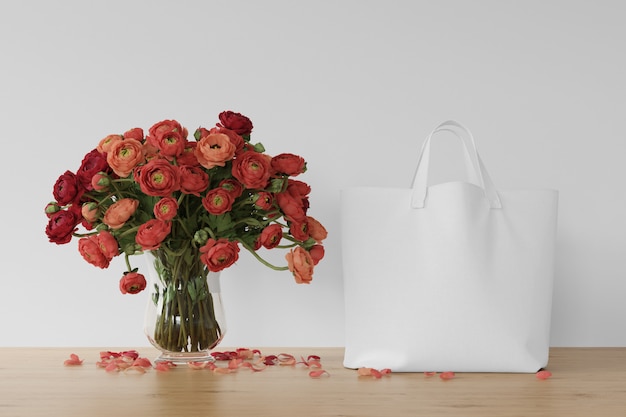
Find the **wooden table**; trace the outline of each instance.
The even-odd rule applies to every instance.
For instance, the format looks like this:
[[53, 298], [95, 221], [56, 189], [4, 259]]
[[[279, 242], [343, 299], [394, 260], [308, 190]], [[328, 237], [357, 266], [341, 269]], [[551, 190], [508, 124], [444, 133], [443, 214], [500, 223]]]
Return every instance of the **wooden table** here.
[[[548, 380], [539, 380], [532, 374], [457, 374], [454, 379], [446, 381], [419, 373], [407, 374], [395, 373], [379, 379], [358, 376], [356, 371], [342, 368], [343, 349], [338, 348], [262, 348], [264, 354], [290, 353], [298, 357], [316, 353], [330, 376], [312, 379], [304, 365], [271, 367], [257, 374], [245, 368], [231, 374], [217, 374], [208, 370], [193, 370], [183, 365], [166, 373], [150, 369], [145, 374], [125, 372], [108, 373], [95, 365], [101, 350], [117, 350], [109, 348], [0, 348], [0, 417], [43, 416], [86, 417], [109, 416], [186, 416], [265, 416], [270, 417], [329, 416], [382, 417], [405, 416], [516, 416], [605, 417], [626, 415], [626, 348], [553, 348], [548, 368], [554, 375]], [[77, 353], [84, 361], [83, 366], [67, 367], [62, 364], [70, 353]], [[157, 353], [150, 348], [139, 348], [140, 355], [153, 359]]]

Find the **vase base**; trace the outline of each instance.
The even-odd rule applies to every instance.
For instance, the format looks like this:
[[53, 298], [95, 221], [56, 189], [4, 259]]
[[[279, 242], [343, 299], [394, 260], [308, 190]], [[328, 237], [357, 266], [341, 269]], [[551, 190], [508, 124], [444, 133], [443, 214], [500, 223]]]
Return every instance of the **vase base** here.
[[203, 352], [164, 352], [158, 357], [154, 361], [155, 363], [164, 362], [170, 362], [176, 364], [186, 364], [189, 362], [214, 362], [215, 358], [207, 351]]

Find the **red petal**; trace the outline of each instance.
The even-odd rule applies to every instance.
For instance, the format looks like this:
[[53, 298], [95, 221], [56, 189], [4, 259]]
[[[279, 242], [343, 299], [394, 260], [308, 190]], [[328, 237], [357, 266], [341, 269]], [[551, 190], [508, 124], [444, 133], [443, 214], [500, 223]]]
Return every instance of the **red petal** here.
[[424, 375], [428, 377], [430, 377], [436, 375], [436, 372], [424, 372]]
[[330, 375], [327, 371], [320, 369], [320, 370], [309, 371], [309, 376], [312, 378], [319, 378], [322, 376], [330, 376]]
[[82, 365], [83, 361], [76, 354], [72, 353], [71, 355], [70, 353], [70, 359], [65, 360], [64, 363], [65, 366], [71, 366]]
[[544, 370], [542, 370], [536, 373], [536, 378], [544, 380], [549, 378], [553, 375], [552, 374], [550, 371]]
[[453, 372], [443, 372], [440, 374], [440, 378], [443, 380], [449, 380], [454, 378], [455, 377], [455, 373]]

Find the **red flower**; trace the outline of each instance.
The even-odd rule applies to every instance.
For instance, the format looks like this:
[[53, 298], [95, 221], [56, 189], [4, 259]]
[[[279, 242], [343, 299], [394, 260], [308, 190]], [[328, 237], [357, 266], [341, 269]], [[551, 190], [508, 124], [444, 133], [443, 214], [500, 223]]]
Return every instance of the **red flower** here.
[[100, 172], [110, 172], [111, 170], [107, 162], [106, 156], [100, 153], [97, 149], [94, 149], [83, 158], [81, 165], [76, 174], [79, 182], [85, 190], [93, 190], [92, 181], [93, 176]]
[[107, 153], [107, 162], [115, 174], [123, 178], [128, 177], [132, 171], [135, 168], [145, 161], [144, 145], [140, 141], [133, 139], [125, 139], [114, 142]]
[[144, 193], [150, 196], [159, 196], [163, 197], [171, 195], [175, 191], [180, 190], [180, 174], [178, 166], [173, 165], [164, 159], [153, 159], [135, 170], [135, 179]]
[[297, 240], [303, 242], [309, 239], [310, 236], [308, 222], [306, 217], [303, 219], [298, 221], [294, 220], [289, 222], [289, 226], [290, 226], [289, 230], [292, 236]]
[[68, 170], [57, 179], [53, 189], [53, 196], [59, 205], [66, 205], [78, 200], [80, 198], [79, 189], [79, 184], [78, 179], [74, 173]]
[[224, 188], [216, 188], [211, 190], [210, 190], [202, 200], [202, 204], [207, 211], [212, 214], [217, 215], [223, 214], [231, 210], [233, 202], [233, 198], [229, 191]]
[[232, 175], [246, 187], [250, 189], [261, 189], [266, 187], [272, 172], [271, 167], [271, 158], [267, 155], [251, 151], [247, 151], [238, 156], [233, 162], [232, 169]]
[[280, 242], [282, 238], [283, 233], [282, 228], [279, 224], [274, 223], [266, 227], [261, 233], [259, 238], [259, 242], [264, 248], [271, 249], [277, 246]]
[[139, 141], [143, 141], [144, 136], [143, 129], [139, 128], [132, 128], [124, 133], [123, 136], [124, 139], [134, 139]]
[[280, 209], [284, 215], [287, 220], [294, 221], [303, 221], [306, 217], [306, 209], [303, 203], [302, 199], [295, 198], [289, 193], [284, 192], [276, 195], [276, 200]]
[[242, 195], [243, 191], [243, 185], [239, 182], [233, 179], [225, 179], [220, 182], [219, 187], [226, 189], [233, 198], [234, 199]]
[[110, 262], [104, 255], [100, 249], [97, 241], [96, 236], [89, 236], [91, 237], [81, 238], [78, 243], [78, 249], [83, 258], [89, 263], [97, 267], [104, 269], [108, 267]]
[[176, 216], [178, 208], [177, 200], [171, 197], [164, 197], [159, 200], [155, 205], [153, 211], [156, 218], [160, 220], [167, 221], [172, 220]]
[[306, 164], [305, 160], [301, 157], [290, 153], [283, 153], [272, 158], [271, 163], [272, 168], [278, 173], [284, 174], [290, 176], [296, 176], [306, 171]]
[[77, 230], [76, 226], [80, 223], [81, 219], [74, 211], [66, 210], [56, 212], [56, 213], [51, 216], [46, 227], [46, 234], [51, 242], [58, 244], [64, 244], [70, 242], [73, 233]]
[[135, 272], [127, 272], [121, 279], [119, 285], [120, 291], [124, 294], [136, 294], [142, 291], [146, 288], [147, 283], [145, 278], [142, 274]]
[[232, 242], [225, 239], [221, 239], [217, 240], [213, 239], [209, 239], [204, 246], [200, 248], [201, 255], [200, 256], [202, 262], [207, 265], [208, 269], [213, 272], [218, 272], [232, 265], [238, 260], [239, 248], [237, 242]]
[[179, 135], [183, 138], [186, 138], [188, 134], [187, 130], [180, 125], [180, 123], [174, 120], [164, 120], [157, 123], [150, 127], [148, 135], [145, 140], [152, 146], [156, 148], [161, 149], [159, 145], [159, 141], [173, 133]]
[[209, 185], [209, 175], [199, 166], [180, 165], [179, 167], [180, 179], [180, 190], [186, 194], [191, 194], [199, 197], [201, 192], [205, 191]]
[[221, 124], [216, 125], [222, 127], [235, 131], [238, 135], [249, 135], [253, 129], [253, 125], [250, 119], [242, 114], [231, 111], [225, 111], [221, 113], [220, 112], [219, 117]]
[[87, 262], [95, 266], [103, 269], [108, 267], [112, 259], [119, 254], [118, 244], [115, 238], [107, 231], [102, 231], [97, 235], [92, 235], [88, 237], [80, 239], [78, 244], [79, 252]]
[[319, 245], [315, 245], [310, 248], [309, 252], [314, 263], [314, 265], [317, 265], [322, 258], [323, 260], [324, 254], [325, 256], [325, 251], [323, 246], [318, 244]]
[[177, 165], [181, 166], [185, 165], [188, 166], [200, 166], [199, 162], [194, 152], [198, 142], [193, 142], [187, 141], [184, 149], [182, 153], [176, 157]]
[[168, 236], [171, 231], [171, 223], [156, 219], [151, 219], [140, 226], [135, 237], [135, 242], [142, 247], [142, 250], [151, 250], [158, 249], [163, 240]]
[[183, 136], [183, 132], [175, 128], [174, 130], [157, 132], [150, 142], [159, 149], [160, 155], [170, 158], [180, 156], [184, 151], [187, 144], [187, 139]]
[[257, 207], [263, 210], [268, 211], [272, 209], [273, 207], [273, 203], [274, 199], [272, 194], [268, 192], [263, 191], [258, 193], [257, 198], [255, 202], [256, 207]]

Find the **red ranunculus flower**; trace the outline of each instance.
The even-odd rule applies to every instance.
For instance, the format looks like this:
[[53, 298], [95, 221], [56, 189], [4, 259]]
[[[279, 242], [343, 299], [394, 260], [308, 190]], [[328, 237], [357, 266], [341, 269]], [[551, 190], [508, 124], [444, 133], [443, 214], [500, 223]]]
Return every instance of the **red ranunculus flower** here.
[[51, 216], [45, 230], [50, 242], [58, 244], [65, 244], [71, 241], [72, 233], [77, 230], [76, 226], [80, 223], [82, 217], [72, 210], [63, 210], [57, 212]]
[[186, 194], [191, 194], [199, 197], [201, 193], [207, 189], [209, 185], [209, 175], [199, 166], [180, 165], [179, 167], [180, 177], [180, 190]]
[[253, 125], [250, 119], [242, 114], [231, 111], [225, 111], [219, 114], [219, 119], [221, 123], [216, 125], [225, 128], [232, 130], [240, 135], [249, 135], [253, 129]]
[[222, 188], [216, 188], [211, 190], [210, 190], [202, 200], [202, 204], [207, 211], [212, 214], [217, 215], [223, 214], [231, 210], [233, 202], [233, 197], [226, 189]]
[[177, 214], [178, 206], [177, 200], [171, 197], [164, 197], [159, 200], [155, 205], [153, 211], [154, 214], [157, 219], [165, 221], [169, 221], [173, 219]]
[[81, 165], [76, 174], [80, 184], [86, 190], [93, 190], [92, 181], [92, 177], [99, 172], [111, 172], [111, 168], [109, 166], [105, 155], [101, 153], [96, 149], [94, 149], [83, 158]]
[[310, 235], [308, 221], [306, 217], [304, 219], [297, 221], [290, 221], [289, 224], [290, 228], [289, 229], [291, 235], [296, 239], [300, 241], [304, 242], [309, 239]]
[[264, 248], [271, 249], [279, 245], [282, 238], [283, 233], [282, 228], [279, 224], [274, 223], [266, 227], [261, 233], [259, 238], [259, 242]]
[[68, 170], [57, 179], [53, 189], [53, 195], [58, 204], [63, 206], [79, 200], [80, 196], [78, 179], [74, 173]]
[[81, 238], [78, 243], [78, 248], [80, 253], [85, 260], [89, 263], [97, 267], [104, 269], [109, 266], [110, 262], [102, 252], [99, 247], [97, 238], [94, 234], [92, 236]]
[[272, 173], [271, 166], [271, 158], [267, 155], [252, 151], [248, 151], [241, 154], [233, 161], [232, 170], [232, 175], [246, 187], [252, 189], [261, 189], [266, 187]]
[[171, 195], [175, 191], [180, 190], [180, 174], [178, 166], [173, 165], [165, 159], [153, 159], [135, 170], [135, 179], [144, 193], [150, 196], [159, 196], [163, 197]]
[[191, 141], [187, 141], [184, 149], [181, 154], [177, 156], [176, 161], [179, 166], [201, 166], [195, 154], [195, 149], [197, 145], [197, 142]]
[[124, 139], [134, 139], [140, 141], [142, 141], [144, 137], [143, 129], [139, 128], [132, 128], [124, 133], [123, 136]]
[[314, 245], [310, 248], [309, 252], [314, 263], [314, 265], [317, 265], [322, 258], [323, 260], [323, 258], [325, 254], [325, 250], [323, 246], [318, 244]]
[[165, 136], [170, 133], [174, 132], [178, 132], [182, 137], [186, 138], [188, 134], [187, 129], [183, 128], [180, 123], [174, 120], [164, 120], [157, 123], [150, 127], [148, 135], [145, 139], [148, 143], [156, 148], [160, 148], [158, 144], [158, 138]]
[[271, 210], [273, 207], [274, 198], [272, 194], [268, 192], [263, 191], [258, 193], [255, 203], [256, 206], [261, 209], [267, 211]]
[[300, 156], [289, 153], [282, 153], [272, 158], [271, 163], [272, 168], [278, 173], [283, 174], [290, 176], [296, 176], [306, 171], [306, 163], [304, 159]]
[[122, 294], [136, 294], [142, 291], [146, 288], [147, 283], [145, 277], [141, 274], [135, 271], [131, 272], [126, 272], [120, 281], [119, 287]]
[[140, 245], [143, 250], [151, 250], [158, 249], [163, 241], [169, 234], [171, 231], [171, 223], [156, 219], [151, 219], [140, 226], [135, 237], [136, 243]]
[[304, 206], [302, 199], [298, 199], [287, 193], [283, 192], [275, 195], [277, 203], [281, 210], [284, 214], [285, 218], [291, 221], [303, 221], [306, 217], [306, 209]]
[[213, 239], [209, 239], [204, 246], [199, 249], [201, 253], [200, 257], [202, 261], [208, 268], [211, 272], [218, 272], [232, 265], [238, 260], [239, 252], [239, 247], [237, 242], [232, 242], [225, 239], [221, 239], [217, 240]]
[[117, 241], [109, 231], [103, 230], [97, 235], [97, 242], [99, 247], [101, 251], [108, 260], [112, 260], [115, 256], [119, 255], [119, 246]]
[[243, 185], [236, 180], [234, 179], [225, 179], [220, 182], [219, 187], [226, 189], [231, 195], [234, 199], [242, 195], [243, 191]]

